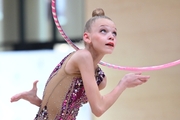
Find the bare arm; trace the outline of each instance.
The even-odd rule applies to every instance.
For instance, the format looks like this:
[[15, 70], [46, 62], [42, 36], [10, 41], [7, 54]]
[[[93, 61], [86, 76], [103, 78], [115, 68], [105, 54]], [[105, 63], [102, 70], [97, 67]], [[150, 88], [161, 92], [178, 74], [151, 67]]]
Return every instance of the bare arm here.
[[33, 88], [29, 91], [22, 92], [17, 94], [12, 97], [11, 98], [11, 102], [15, 102], [21, 99], [27, 100], [28, 101], [32, 104], [36, 105], [36, 106], [40, 107], [42, 101], [37, 95], [37, 82], [39, 81], [35, 81], [33, 84]]
[[77, 51], [78, 56], [77, 54], [78, 57], [75, 57], [75, 63], [79, 69], [81, 73], [87, 97], [91, 107], [93, 114], [94, 114], [98, 117], [100, 116], [113, 105], [118, 98], [125, 89], [129, 87], [133, 87], [141, 84], [147, 81], [148, 78], [149, 80], [149, 76], [143, 76], [139, 74], [133, 74], [135, 73], [128, 74], [124, 77], [114, 89], [109, 93], [103, 96], [100, 94], [99, 89], [96, 82], [94, 75], [95, 71], [94, 70], [94, 66], [91, 54], [89, 52], [85, 51], [81, 51], [78, 53]]

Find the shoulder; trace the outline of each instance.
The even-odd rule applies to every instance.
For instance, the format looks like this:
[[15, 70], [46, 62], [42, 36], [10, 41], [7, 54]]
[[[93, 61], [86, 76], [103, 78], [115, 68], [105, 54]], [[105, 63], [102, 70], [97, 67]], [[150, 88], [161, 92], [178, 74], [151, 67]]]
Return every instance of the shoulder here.
[[88, 61], [92, 61], [92, 57], [91, 53], [87, 50], [83, 49], [84, 50], [80, 50], [76, 51], [72, 57], [72, 59], [75, 60], [73, 61], [78, 63], [82, 62], [83, 62], [83, 63]]
[[84, 70], [88, 67], [91, 68], [89, 67], [93, 66], [93, 61], [91, 53], [89, 51], [82, 49], [84, 50], [79, 50], [74, 52], [71, 56], [71, 57], [67, 62], [65, 69], [65, 71], [69, 74], [76, 73], [80, 71]]
[[76, 51], [76, 53], [74, 53], [80, 57], [92, 57], [90, 52], [88, 50], [84, 49]]

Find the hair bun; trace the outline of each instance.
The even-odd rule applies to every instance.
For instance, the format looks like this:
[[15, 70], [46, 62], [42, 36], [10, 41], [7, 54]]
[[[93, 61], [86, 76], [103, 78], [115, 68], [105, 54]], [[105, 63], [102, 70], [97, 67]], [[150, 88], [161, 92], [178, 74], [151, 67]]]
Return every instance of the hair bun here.
[[103, 9], [99, 8], [95, 9], [92, 13], [92, 17], [99, 16], [104, 16], [105, 14]]

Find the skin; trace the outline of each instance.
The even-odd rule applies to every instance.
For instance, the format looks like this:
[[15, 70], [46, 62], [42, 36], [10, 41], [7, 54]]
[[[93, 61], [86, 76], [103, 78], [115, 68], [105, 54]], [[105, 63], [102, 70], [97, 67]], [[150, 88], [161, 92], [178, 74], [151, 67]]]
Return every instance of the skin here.
[[[102, 82], [98, 87], [94, 76], [95, 72], [95, 69], [99, 66], [97, 66], [101, 59], [107, 54], [111, 54], [113, 51], [117, 41], [116, 39], [117, 35], [117, 30], [114, 23], [111, 20], [103, 18], [98, 18], [91, 26], [91, 30], [87, 32], [84, 32], [83, 37], [84, 42], [86, 43], [85, 48], [77, 51], [74, 54], [69, 60], [65, 68], [65, 71], [70, 74], [75, 73], [80, 71], [82, 76], [84, 86], [89, 103], [92, 111], [94, 115], [98, 117], [100, 116], [114, 104], [118, 98], [126, 88], [129, 88], [137, 86], [142, 84], [146, 82], [150, 77], [145, 75], [141, 75], [141, 73], [131, 73], [127, 74], [122, 78], [114, 89], [109, 93], [103, 96], [100, 94], [100, 90], [104, 88], [106, 85], [106, 76]], [[41, 102], [41, 99], [37, 97], [36, 92], [37, 94], [37, 84], [38, 80], [33, 83], [33, 88], [29, 91], [20, 93], [15, 95], [11, 98], [11, 102], [14, 102], [20, 100], [18, 99], [22, 99], [26, 100], [35, 105], [40, 106]], [[110, 44], [110, 42], [112, 46], [106, 44]]]

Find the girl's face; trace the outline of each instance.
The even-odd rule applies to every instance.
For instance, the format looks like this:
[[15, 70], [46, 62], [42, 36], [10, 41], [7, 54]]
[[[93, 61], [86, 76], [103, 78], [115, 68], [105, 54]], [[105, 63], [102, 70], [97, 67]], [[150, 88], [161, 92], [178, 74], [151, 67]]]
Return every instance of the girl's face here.
[[90, 33], [89, 34], [90, 40], [93, 47], [96, 51], [97, 52], [99, 52], [103, 54], [111, 54], [113, 51], [116, 44], [117, 29], [116, 29], [115, 25], [111, 20], [103, 18], [98, 18], [100, 19], [94, 20], [96, 21], [92, 24]]

